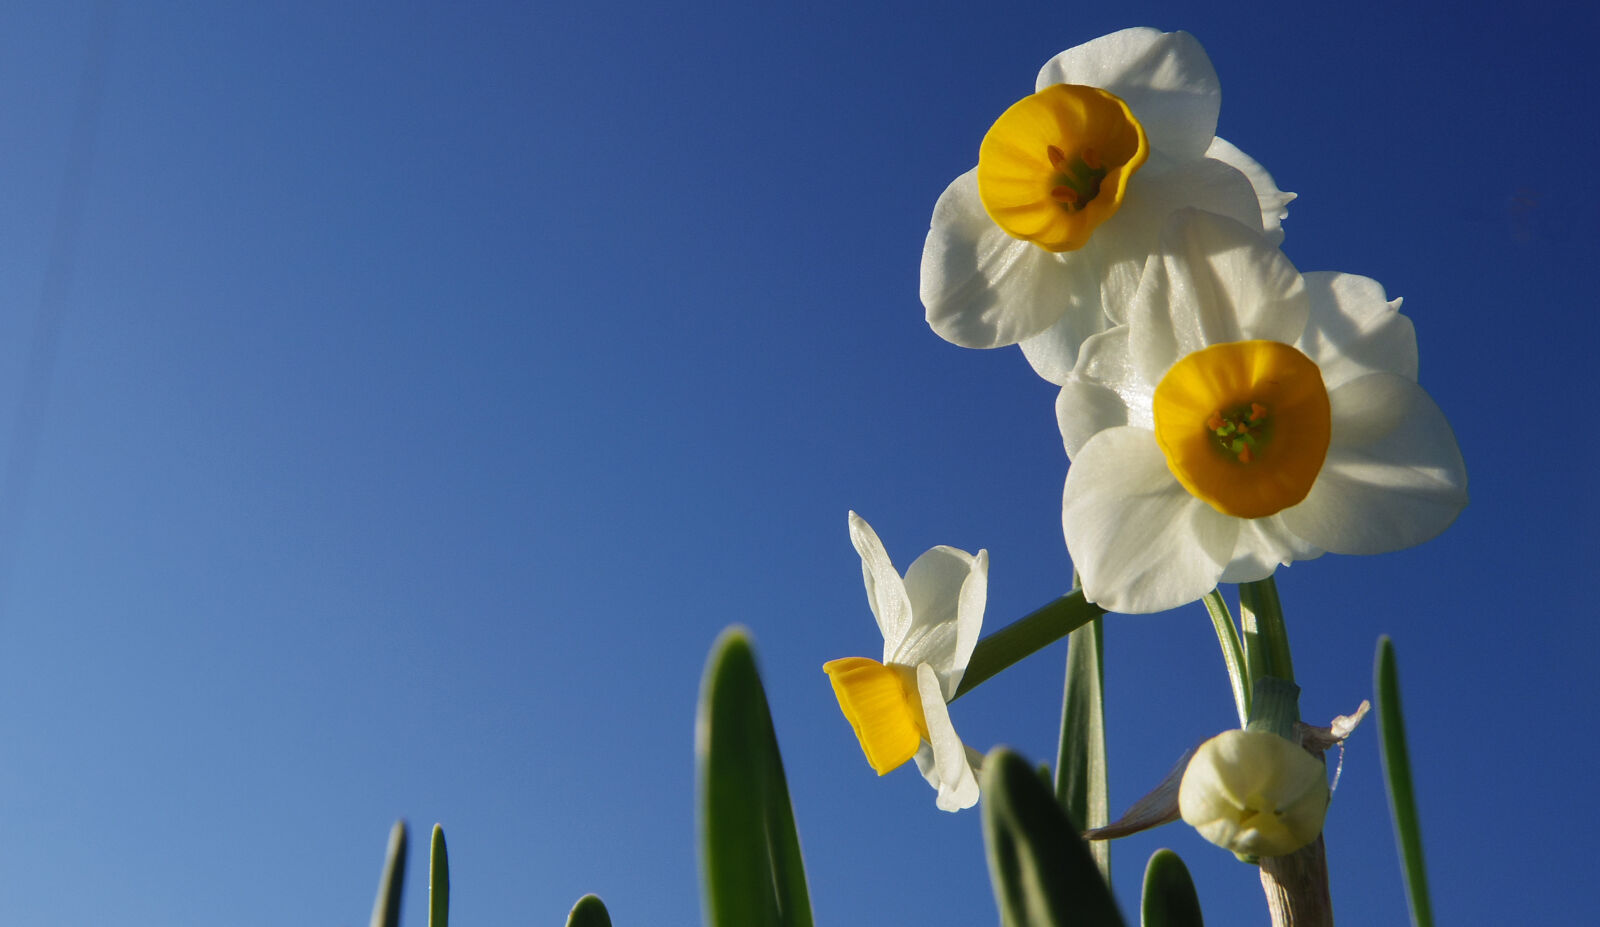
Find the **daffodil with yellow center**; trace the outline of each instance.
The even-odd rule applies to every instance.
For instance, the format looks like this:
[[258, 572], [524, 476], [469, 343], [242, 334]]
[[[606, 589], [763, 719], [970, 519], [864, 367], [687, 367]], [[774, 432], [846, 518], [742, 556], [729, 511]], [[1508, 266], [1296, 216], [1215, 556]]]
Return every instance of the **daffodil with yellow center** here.
[[1011, 106], [994, 122], [979, 146], [977, 166], [952, 182], [936, 203], [922, 259], [921, 294], [929, 325], [944, 338], [963, 347], [988, 348], [1019, 343], [1038, 373], [1058, 384], [1071, 369], [1083, 340], [1123, 321], [1148, 256], [1156, 249], [1163, 221], [1177, 209], [1194, 206], [1236, 219], [1276, 240], [1290, 195], [1280, 192], [1260, 165], [1215, 135], [1221, 92], [1214, 70], [1199, 43], [1190, 35], [1139, 28], [1114, 33], [1060, 53], [1040, 69], [1033, 93]]
[[938, 792], [936, 803], [941, 810], [956, 811], [975, 805], [979, 795], [975, 771], [982, 756], [964, 746], [956, 734], [947, 707], [963, 675], [980, 632], [987, 591], [987, 552], [974, 555], [944, 545], [931, 549], [915, 560], [902, 579], [870, 525], [852, 511], [849, 516], [850, 537], [861, 559], [866, 594], [884, 640], [882, 661], [857, 656], [828, 662], [825, 667], [842, 710], [856, 734], [870, 766], [881, 776], [914, 758], [922, 774]]
[[1014, 104], [994, 123], [981, 144], [976, 178], [981, 202], [991, 219], [1007, 234], [1052, 252], [1073, 251], [1087, 244], [1095, 229], [1118, 211], [1133, 175], [1145, 162], [1149, 153], [1145, 133], [1124, 102], [1105, 90], [1080, 85], [1054, 84]]
[[1196, 600], [1221, 582], [1260, 581], [1280, 566], [1326, 553], [1383, 553], [1423, 542], [1449, 526], [1466, 502], [1466, 472], [1449, 423], [1416, 381], [1417, 357], [1412, 325], [1369, 278], [1333, 273], [1300, 274], [1269, 239], [1243, 224], [1201, 211], [1181, 210], [1170, 218], [1128, 311], [1129, 321], [1087, 341], [1057, 400], [1057, 418], [1071, 464], [1063, 496], [1063, 532], [1087, 598], [1114, 612], [1154, 612]]

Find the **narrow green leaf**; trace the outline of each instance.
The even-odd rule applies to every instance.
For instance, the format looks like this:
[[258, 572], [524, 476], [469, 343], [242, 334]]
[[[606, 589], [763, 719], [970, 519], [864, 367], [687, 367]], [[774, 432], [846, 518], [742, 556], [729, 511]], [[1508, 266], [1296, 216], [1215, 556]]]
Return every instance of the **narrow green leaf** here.
[[706, 918], [711, 927], [811, 927], [812, 917], [801, 851], [776, 736], [748, 637], [742, 628], [725, 629], [712, 648], [702, 681], [696, 729], [700, 845]]
[[391, 831], [377, 895], [369, 923], [371, 927], [398, 927], [406, 864], [407, 846], [407, 832], [405, 821], [401, 819], [395, 823]]
[[442, 826], [436, 823], [432, 833], [430, 860], [429, 899], [429, 927], [447, 927], [448, 923], [449, 893], [450, 889], [448, 858], [446, 844]]
[[1226, 602], [1219, 589], [1213, 589], [1203, 600], [1214, 626], [1229, 678], [1241, 728], [1246, 725], [1250, 712], [1250, 696], [1252, 683], [1247, 669], [1243, 650], [1235, 623]]
[[992, 751], [984, 762], [981, 783], [983, 795], [981, 806], [991, 878], [1004, 927], [1124, 927], [1116, 905], [1083, 837], [1031, 765], [1014, 752], [1001, 748]]
[[1178, 854], [1169, 849], [1161, 848], [1150, 857], [1144, 876], [1141, 919], [1141, 927], [1204, 927], [1198, 897], [1190, 874]]
[[1104, 609], [1085, 600], [1080, 588], [979, 640], [952, 701], [1011, 665], [1047, 646], [1092, 620], [1106, 613]]
[[1386, 635], [1379, 638], [1374, 671], [1381, 749], [1388, 794], [1411, 912], [1412, 923], [1417, 927], [1429, 927], [1433, 924], [1420, 827], [1416, 806], [1403, 719], [1396, 662], [1392, 640]]
[[[1062, 712], [1062, 728], [1058, 757], [1055, 790], [1058, 800], [1081, 832], [1106, 826], [1110, 821], [1103, 699], [1104, 640], [1102, 619], [1096, 619], [1070, 633]], [[1107, 884], [1111, 882], [1110, 841], [1091, 841], [1089, 848]]]
[[566, 927], [613, 927], [607, 910], [600, 898], [593, 894], [587, 894], [578, 900], [572, 909], [566, 923]]

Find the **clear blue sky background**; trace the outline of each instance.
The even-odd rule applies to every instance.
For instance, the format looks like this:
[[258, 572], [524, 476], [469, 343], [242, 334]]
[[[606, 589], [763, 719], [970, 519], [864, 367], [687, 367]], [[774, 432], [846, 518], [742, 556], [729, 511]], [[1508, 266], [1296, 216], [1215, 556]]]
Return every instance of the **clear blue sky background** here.
[[[1054, 598], [1071, 582], [1058, 522], [1064, 461], [1049, 388], [1012, 349], [982, 354], [946, 345], [923, 324], [916, 273], [932, 203], [974, 161], [982, 133], [1056, 51], [1131, 24], [1192, 31], [1210, 52], [1224, 87], [1220, 130], [1296, 192], [1285, 249], [1301, 269], [1366, 273], [1405, 299], [1422, 347], [1422, 382], [1453, 421], [1471, 474], [1472, 505], [1441, 539], [1395, 556], [1321, 559], [1279, 573], [1308, 717], [1325, 720], [1369, 697], [1376, 635], [1396, 638], [1440, 923], [1574, 923], [1600, 849], [1589, 722], [1596, 714], [1594, 410], [1597, 208], [1593, 6], [1514, 3], [1473, 14], [1437, 5], [912, 3], [466, 4], [17, 3], [0, 10], [0, 534], [0, 924], [365, 924], [390, 822], [446, 825], [458, 922], [558, 924], [580, 893], [599, 892], [619, 925], [698, 923], [691, 725], [703, 656], [725, 624], [753, 629], [790, 778], [820, 924], [992, 924], [978, 813], [942, 814], [913, 770], [874, 778], [837, 710], [820, 664], [880, 647], [845, 528], [850, 507], [874, 523], [900, 567], [935, 543], [991, 551], [990, 630]], [[1107, 622], [1112, 805], [1125, 808], [1190, 744], [1232, 724], [1231, 702], [1209, 623], [1197, 607]], [[1402, 924], [1403, 898], [1370, 723], [1353, 738], [1327, 829], [1336, 908], [1345, 924]], [[967, 742], [1054, 754], [1063, 652], [1059, 644], [984, 686], [953, 708]], [[1266, 923], [1254, 872], [1175, 825], [1116, 846], [1117, 886], [1130, 917], [1145, 858], [1164, 844], [1186, 857], [1213, 924]], [[424, 923], [422, 880], [412, 881], [409, 922]]]

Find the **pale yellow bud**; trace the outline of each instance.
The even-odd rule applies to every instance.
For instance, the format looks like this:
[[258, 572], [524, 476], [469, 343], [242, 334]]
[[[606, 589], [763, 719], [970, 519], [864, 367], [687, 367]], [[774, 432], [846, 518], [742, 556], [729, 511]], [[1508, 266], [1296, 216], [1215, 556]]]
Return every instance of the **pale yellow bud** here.
[[1237, 853], [1264, 857], [1286, 855], [1313, 841], [1321, 830], [1330, 795], [1323, 763], [1300, 747], [1275, 734], [1263, 731], [1230, 730], [1203, 743], [1187, 765], [1178, 793], [1181, 817], [1212, 843]]

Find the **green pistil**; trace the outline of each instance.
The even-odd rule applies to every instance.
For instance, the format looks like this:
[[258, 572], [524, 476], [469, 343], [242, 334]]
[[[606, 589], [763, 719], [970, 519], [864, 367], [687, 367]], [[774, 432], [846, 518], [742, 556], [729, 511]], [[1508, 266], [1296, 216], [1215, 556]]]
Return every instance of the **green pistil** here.
[[1071, 213], [1081, 210], [1098, 195], [1101, 183], [1107, 172], [1091, 148], [1069, 158], [1063, 151], [1055, 146], [1049, 146], [1047, 154], [1056, 173], [1052, 176], [1051, 197]]
[[1232, 415], [1214, 414], [1207, 424], [1217, 441], [1219, 447], [1242, 463], [1249, 463], [1254, 459], [1256, 450], [1268, 440], [1271, 424], [1268, 418], [1266, 408], [1258, 403], [1252, 403], [1248, 406], [1241, 406]]

